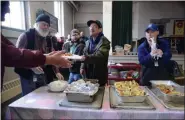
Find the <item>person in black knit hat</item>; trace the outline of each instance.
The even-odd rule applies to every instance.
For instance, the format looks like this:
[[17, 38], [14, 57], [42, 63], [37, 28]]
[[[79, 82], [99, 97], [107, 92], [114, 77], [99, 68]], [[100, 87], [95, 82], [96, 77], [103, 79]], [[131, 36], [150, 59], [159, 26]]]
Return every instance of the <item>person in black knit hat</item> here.
[[50, 21], [50, 17], [49, 16], [44, 14], [40, 14], [36, 19], [36, 23], [34, 25], [35, 30], [39, 33], [40, 36], [45, 37], [49, 34]]
[[[49, 16], [44, 14], [40, 14], [36, 19], [34, 26], [34, 28], [30, 28], [29, 30], [25, 32], [20, 35], [16, 44], [16, 47], [21, 48], [36, 50], [38, 50], [42, 52], [44, 54], [46, 54], [55, 50], [56, 50], [55, 43], [56, 42], [51, 39], [48, 39], [49, 35], [50, 22], [50, 18]], [[35, 69], [15, 68], [15, 71], [20, 77], [22, 89], [22, 94], [23, 96], [31, 92], [39, 87], [49, 83], [53, 81], [56, 78], [60, 80], [62, 80], [64, 79], [59, 70], [60, 69], [55, 66], [49, 65], [43, 65], [45, 66], [40, 66], [35, 68]], [[38, 74], [38, 73], [42, 73], [43, 74]]]
[[44, 14], [40, 14], [36, 19], [36, 23], [43, 21], [47, 23], [48, 23], [49, 27], [50, 25], [50, 17], [49, 16]]

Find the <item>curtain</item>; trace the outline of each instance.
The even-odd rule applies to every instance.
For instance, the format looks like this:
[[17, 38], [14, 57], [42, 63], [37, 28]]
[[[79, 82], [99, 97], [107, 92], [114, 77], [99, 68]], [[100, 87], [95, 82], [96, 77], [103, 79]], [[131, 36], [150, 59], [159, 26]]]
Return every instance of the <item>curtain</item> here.
[[132, 40], [132, 1], [113, 1], [112, 4], [112, 8], [113, 6], [112, 11], [112, 44], [113, 50], [116, 45], [124, 46], [124, 44], [131, 44]]

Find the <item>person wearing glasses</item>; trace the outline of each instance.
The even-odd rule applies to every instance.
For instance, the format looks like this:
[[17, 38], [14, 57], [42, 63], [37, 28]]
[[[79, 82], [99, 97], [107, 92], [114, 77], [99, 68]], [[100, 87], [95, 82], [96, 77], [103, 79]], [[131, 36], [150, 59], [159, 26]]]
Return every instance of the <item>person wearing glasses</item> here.
[[90, 20], [87, 22], [88, 28], [89, 26], [90, 37], [88, 41], [86, 41], [86, 45], [84, 49], [84, 53], [82, 58], [81, 61], [83, 61], [80, 72], [83, 76], [84, 74], [86, 78], [91, 79], [98, 79], [99, 81], [100, 86], [104, 86], [107, 82], [108, 76], [108, 69], [107, 67], [109, 54], [110, 46], [110, 42], [104, 35], [102, 31], [102, 25], [100, 21], [98, 20]]

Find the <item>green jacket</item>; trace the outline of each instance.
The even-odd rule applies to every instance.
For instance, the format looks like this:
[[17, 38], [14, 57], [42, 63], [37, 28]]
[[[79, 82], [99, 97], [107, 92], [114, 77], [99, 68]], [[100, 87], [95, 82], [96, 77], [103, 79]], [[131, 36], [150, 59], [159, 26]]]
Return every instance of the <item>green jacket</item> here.
[[86, 45], [84, 49], [84, 54], [86, 58], [84, 62], [81, 65], [81, 69], [84, 69], [85, 71], [86, 78], [91, 79], [98, 79], [99, 81], [100, 86], [104, 86], [107, 82], [108, 76], [108, 69], [107, 67], [109, 54], [110, 46], [110, 41], [104, 36], [102, 36], [98, 44], [97, 44], [95, 48], [95, 52], [93, 54], [89, 54], [90, 40], [86, 41]]

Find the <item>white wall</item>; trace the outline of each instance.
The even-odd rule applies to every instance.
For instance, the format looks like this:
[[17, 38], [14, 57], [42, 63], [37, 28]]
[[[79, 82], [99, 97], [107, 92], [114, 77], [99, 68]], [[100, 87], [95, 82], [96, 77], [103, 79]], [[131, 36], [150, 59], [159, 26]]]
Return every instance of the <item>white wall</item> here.
[[[29, 4], [30, 17], [29, 18], [31, 21], [31, 27], [33, 27], [34, 22], [35, 24], [36, 17], [36, 13], [38, 9], [43, 9], [51, 14], [55, 15], [54, 14], [54, 2], [52, 1], [42, 1], [36, 2], [30, 1]], [[73, 28], [73, 10], [71, 6], [66, 2], [68, 1], [64, 1], [63, 3], [64, 7], [63, 5], [64, 9], [63, 7], [64, 21], [64, 34], [66, 38], [67, 36]], [[62, 10], [61, 13], [62, 15]], [[59, 27], [61, 27], [60, 25]]]
[[[12, 84], [10, 86], [10, 83], [13, 83], [15, 81], [19, 80], [19, 76], [14, 72], [14, 68], [12, 67], [5, 67], [3, 82], [3, 85], [6, 85], [6, 87], [9, 86], [8, 88], [10, 89], [1, 92], [1, 103], [2, 103], [21, 93], [21, 89], [20, 85], [17, 85], [12, 88], [12, 86], [11, 86]], [[5, 28], [7, 27], [2, 27], [1, 30], [2, 30], [2, 34], [9, 40], [13, 43], [15, 44], [19, 35], [24, 31], [17, 30], [15, 29]], [[13, 84], [13, 86], [14, 85], [16, 84]]]
[[[52, 14], [54, 14], [54, 2], [34, 2], [30, 1], [29, 3], [28, 1], [29, 7], [29, 9], [30, 13], [26, 14], [29, 16], [27, 16], [31, 22], [31, 28], [35, 22], [36, 17], [36, 13], [37, 9], [41, 8]], [[24, 31], [13, 29], [8, 28], [4, 27], [0, 30], [2, 30], [2, 34], [6, 37], [13, 43], [15, 44], [17, 40], [17, 39], [22, 32], [24, 32]], [[13, 68], [9, 67], [6, 67], [4, 78], [5, 84], [8, 81], [10, 81], [18, 78], [18, 75], [14, 73]], [[28, 15], [30, 14], [31, 16]]]
[[[104, 22], [103, 28], [103, 32], [104, 34], [111, 43], [112, 45], [112, 1], [108, 2], [103, 2], [103, 24]], [[112, 47], [109, 52], [112, 53]]]
[[[19, 35], [24, 31], [18, 31], [15, 29], [10, 29], [5, 27], [4, 29], [4, 27], [0, 30], [2, 30], [2, 34], [9, 40], [13, 43], [15, 44]], [[18, 78], [18, 75], [15, 73], [13, 68], [11, 67], [6, 67], [5, 70], [4, 79], [3, 77], [4, 83], [5, 84], [7, 82]]]
[[138, 34], [138, 29], [139, 23], [138, 22], [139, 16], [138, 12], [139, 14], [138, 10], [139, 12], [139, 3], [137, 1], [133, 1], [132, 14], [132, 24], [133, 22], [132, 27], [132, 36], [133, 40], [137, 40]]
[[64, 15], [64, 34], [66, 38], [69, 33], [70, 35], [70, 33], [73, 28], [73, 9], [65, 0], [64, 5], [64, 13], [63, 11]]
[[83, 1], [85, 2], [80, 2], [80, 4], [79, 11], [75, 13], [75, 23], [85, 23], [89, 20], [93, 19], [97, 19], [101, 21], [103, 20], [103, 16], [102, 18], [103, 12], [103, 2], [98, 1], [96, 2], [89, 2]]
[[[144, 36], [144, 31], [147, 26], [150, 22], [151, 19], [171, 18], [185, 18], [185, 10], [184, 5], [178, 2], [166, 1], [168, 2], [163, 2], [159, 1], [161, 2], [135, 2], [133, 5], [133, 38], [140, 38]], [[167, 32], [168, 34], [172, 34], [173, 29], [172, 25], [173, 27], [173, 21], [167, 24]]]
[[[48, 12], [52, 14], [54, 14], [54, 2], [27, 2], [26, 4], [30, 7], [27, 7], [28, 12], [31, 12], [26, 14], [28, 18], [28, 19], [27, 23], [28, 22], [30, 23], [30, 27], [33, 27], [33, 25], [35, 22], [36, 17], [36, 13], [37, 9], [42, 8]], [[25, 31], [15, 30], [17, 29], [12, 29], [4, 27], [2, 27], [1, 30], [2, 30], [2, 34], [8, 39], [15, 44], [17, 40], [17, 39], [22, 32], [24, 32]], [[5, 70], [4, 79], [3, 77], [4, 83], [4, 84], [8, 83], [6, 84], [13, 82], [11, 81], [19, 80], [19, 76], [14, 72], [14, 68], [12, 67], [6, 67]], [[2, 93], [2, 98], [3, 102], [13, 97], [21, 92], [21, 90], [20, 86], [18, 86]]]
[[34, 2], [36, 1], [32, 2], [34, 1], [29, 1], [29, 9], [30, 13], [29, 20], [31, 20], [31, 26], [32, 28], [34, 24], [36, 19], [36, 13], [38, 9], [43, 9], [51, 14], [55, 15], [54, 14], [54, 2], [52, 1], [42, 1]]
[[89, 31], [87, 26], [86, 24], [88, 20], [96, 20], [96, 19], [101, 21], [102, 23], [103, 21], [103, 2], [101, 1], [92, 1], [94, 2], [86, 1], [82, 1], [84, 2], [80, 2], [79, 11], [75, 13], [75, 24], [77, 24], [79, 26], [78, 29], [84, 31], [84, 34], [88, 36], [89, 35]]

